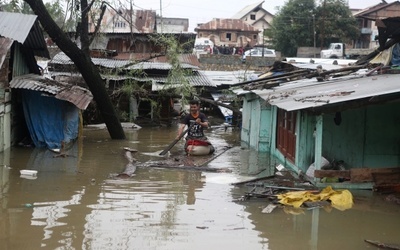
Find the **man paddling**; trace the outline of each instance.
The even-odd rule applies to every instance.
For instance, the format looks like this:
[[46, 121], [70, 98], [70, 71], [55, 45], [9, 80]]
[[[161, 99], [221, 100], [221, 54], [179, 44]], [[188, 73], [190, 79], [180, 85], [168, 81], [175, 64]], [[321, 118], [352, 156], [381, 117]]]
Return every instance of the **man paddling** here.
[[[192, 100], [189, 102], [190, 108], [190, 113], [186, 115], [181, 119], [180, 124], [178, 131], [177, 138], [179, 138], [183, 132], [185, 127], [188, 126], [188, 134], [186, 138], [185, 151], [188, 152], [188, 144], [191, 140], [195, 140], [204, 141], [208, 143], [207, 138], [204, 134], [203, 129], [209, 127], [208, 119], [204, 113], [200, 112], [200, 104], [198, 100]], [[214, 153], [214, 149], [215, 148], [211, 147], [212, 149], [210, 153]]]

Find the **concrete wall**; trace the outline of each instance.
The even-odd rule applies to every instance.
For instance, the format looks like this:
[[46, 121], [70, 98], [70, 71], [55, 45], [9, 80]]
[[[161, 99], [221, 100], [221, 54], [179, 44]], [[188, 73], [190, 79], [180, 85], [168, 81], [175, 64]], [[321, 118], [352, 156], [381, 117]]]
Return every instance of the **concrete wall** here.
[[263, 70], [267, 67], [272, 66], [277, 59], [278, 58], [260, 57], [247, 57], [246, 62], [242, 62], [242, 58], [241, 55], [226, 55], [216, 54], [218, 55], [210, 54], [200, 54], [199, 61], [201, 65], [202, 70], [225, 71], [231, 71], [244, 69], [253, 70]]

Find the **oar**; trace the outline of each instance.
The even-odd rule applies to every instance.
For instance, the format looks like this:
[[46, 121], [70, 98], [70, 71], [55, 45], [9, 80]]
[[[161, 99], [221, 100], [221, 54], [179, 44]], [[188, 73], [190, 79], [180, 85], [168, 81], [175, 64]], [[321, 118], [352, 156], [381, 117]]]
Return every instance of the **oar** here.
[[179, 140], [188, 132], [189, 128], [187, 129], [181, 133], [181, 135], [173, 141], [160, 153], [158, 154], [161, 155], [165, 155]]

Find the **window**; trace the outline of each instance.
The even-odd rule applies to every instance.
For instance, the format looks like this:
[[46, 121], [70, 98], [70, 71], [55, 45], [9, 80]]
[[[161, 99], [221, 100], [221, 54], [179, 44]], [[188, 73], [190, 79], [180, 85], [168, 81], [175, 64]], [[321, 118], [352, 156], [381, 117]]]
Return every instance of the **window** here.
[[118, 21], [114, 23], [114, 27], [117, 28], [125, 28], [126, 24], [127, 23], [120, 21]]
[[231, 41], [231, 33], [227, 33], [226, 35], [226, 39], [229, 41]]
[[256, 15], [255, 14], [251, 14], [250, 17], [251, 20], [256, 20]]
[[257, 40], [257, 35], [253, 35], [253, 39], [256, 40]]

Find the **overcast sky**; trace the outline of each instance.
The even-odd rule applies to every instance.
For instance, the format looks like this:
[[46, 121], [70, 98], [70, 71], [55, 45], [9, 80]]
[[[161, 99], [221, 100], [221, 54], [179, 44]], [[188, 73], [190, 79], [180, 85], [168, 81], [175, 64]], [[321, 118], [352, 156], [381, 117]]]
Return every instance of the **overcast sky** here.
[[[217, 17], [222, 18], [230, 18], [235, 14], [248, 5], [257, 3], [262, 1], [252, 0], [134, 0], [134, 5], [138, 8], [149, 9], [156, 10], [157, 14], [160, 14], [160, 9], [161, 9], [163, 17], [170, 17], [189, 18], [189, 31], [194, 31], [194, 27], [196, 27], [198, 23], [203, 23], [208, 22]], [[348, 0], [350, 8], [357, 8], [361, 9], [380, 3], [382, 0]], [[274, 15], [276, 12], [276, 8], [283, 5], [288, 0], [265, 0], [262, 7]], [[396, 0], [387, 0], [388, 4]]]

